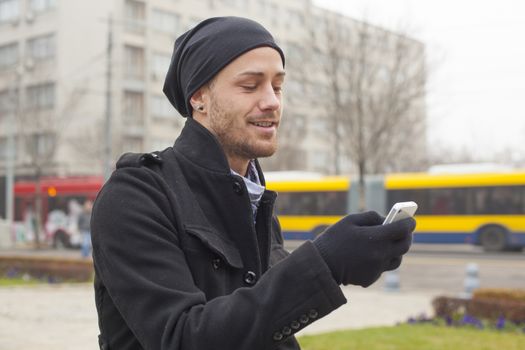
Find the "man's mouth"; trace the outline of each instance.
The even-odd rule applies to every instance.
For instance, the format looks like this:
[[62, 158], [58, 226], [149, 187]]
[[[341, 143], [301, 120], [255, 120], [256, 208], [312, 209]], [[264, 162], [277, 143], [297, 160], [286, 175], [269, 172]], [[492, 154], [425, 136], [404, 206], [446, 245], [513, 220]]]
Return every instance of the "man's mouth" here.
[[259, 127], [271, 127], [277, 124], [275, 122], [267, 121], [263, 121], [259, 122], [256, 122], [250, 123]]

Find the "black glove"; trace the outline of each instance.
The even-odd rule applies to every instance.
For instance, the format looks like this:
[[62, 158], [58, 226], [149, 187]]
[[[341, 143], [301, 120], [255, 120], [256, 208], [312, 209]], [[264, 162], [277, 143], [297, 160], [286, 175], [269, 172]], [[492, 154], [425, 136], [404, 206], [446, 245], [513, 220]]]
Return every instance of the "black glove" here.
[[384, 271], [394, 270], [401, 264], [402, 256], [409, 250], [412, 240], [412, 234], [416, 224], [414, 218], [408, 218], [386, 225], [382, 225], [384, 218], [377, 213], [372, 211], [364, 213], [349, 215], [328, 228], [323, 234], [316, 238], [313, 242], [330, 269], [336, 282], [343, 285], [352, 284], [367, 287], [376, 281]]

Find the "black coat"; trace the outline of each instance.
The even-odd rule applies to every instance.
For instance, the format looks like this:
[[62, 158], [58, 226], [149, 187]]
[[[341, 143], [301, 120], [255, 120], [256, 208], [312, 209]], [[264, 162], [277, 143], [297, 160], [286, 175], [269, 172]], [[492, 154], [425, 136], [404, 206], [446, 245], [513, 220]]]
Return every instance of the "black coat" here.
[[316, 248], [308, 241], [289, 255], [283, 248], [279, 226], [272, 214], [276, 193], [265, 190], [260, 204], [255, 225], [246, 187], [241, 177], [232, 175], [226, 158], [215, 137], [190, 117], [174, 146], [159, 153], [123, 156], [111, 178], [101, 191], [94, 205], [92, 221], [92, 231], [96, 303], [99, 319], [101, 349], [238, 350], [299, 349], [294, 333], [342, 305], [346, 300]]

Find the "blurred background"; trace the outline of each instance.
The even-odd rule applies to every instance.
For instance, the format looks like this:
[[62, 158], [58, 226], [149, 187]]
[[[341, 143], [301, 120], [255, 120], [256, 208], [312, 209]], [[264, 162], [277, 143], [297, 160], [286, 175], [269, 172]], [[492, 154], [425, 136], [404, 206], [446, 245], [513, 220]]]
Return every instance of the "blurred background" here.
[[[4, 257], [1, 272], [18, 276], [24, 265], [11, 259], [28, 255], [41, 257], [37, 274], [48, 276], [59, 269], [46, 258], [80, 258], [72, 273], [51, 277], [66, 280], [90, 270], [78, 251], [83, 239], [77, 223], [88, 201], [92, 201], [122, 153], [161, 150], [172, 145], [185, 122], [161, 92], [176, 37], [207, 17], [229, 15], [253, 18], [271, 31], [286, 55], [287, 75], [284, 92], [284, 110], [277, 155], [260, 161], [267, 174], [268, 187], [281, 193], [276, 207], [289, 250], [315, 236], [347, 212], [374, 209], [385, 215], [393, 202], [413, 200], [419, 203], [415, 248], [404, 272], [404, 285], [416, 290], [465, 292], [464, 277], [467, 263], [476, 276], [481, 265], [486, 267], [484, 286], [525, 288], [522, 248], [525, 244], [525, 106], [523, 102], [525, 74], [525, 45], [525, 4], [517, 0], [452, 1], [368, 0], [90, 0], [0, 0], [0, 253]], [[436, 276], [426, 274], [429, 264], [435, 268]]]

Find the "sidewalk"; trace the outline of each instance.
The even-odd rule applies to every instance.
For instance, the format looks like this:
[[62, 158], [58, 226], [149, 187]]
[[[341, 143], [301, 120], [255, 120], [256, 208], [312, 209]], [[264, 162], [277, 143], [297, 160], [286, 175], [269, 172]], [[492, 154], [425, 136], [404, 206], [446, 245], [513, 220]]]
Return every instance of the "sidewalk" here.
[[[98, 333], [97, 318], [94, 301], [92, 284], [79, 284], [77, 285], [47, 285], [23, 287], [0, 287], [0, 339], [2, 339], [2, 349], [32, 350], [91, 350], [97, 348], [97, 337]], [[357, 287], [343, 287], [348, 303], [324, 318], [312, 324], [300, 332], [299, 335], [319, 333], [342, 329], [389, 325], [394, 325], [398, 322], [404, 322], [408, 317], [431, 312], [431, 301], [434, 295], [428, 292], [384, 292], [379, 284], [368, 290]]]
[[406, 322], [409, 317], [415, 317], [424, 313], [428, 316], [433, 314], [431, 303], [434, 297], [441, 293], [437, 292], [433, 293], [428, 291], [409, 291], [387, 292], [382, 290], [380, 282], [368, 289], [353, 286], [343, 287], [343, 292], [348, 301], [345, 305], [299, 332], [299, 335], [314, 334], [345, 329], [353, 329], [377, 326], [390, 326], [402, 322]]

